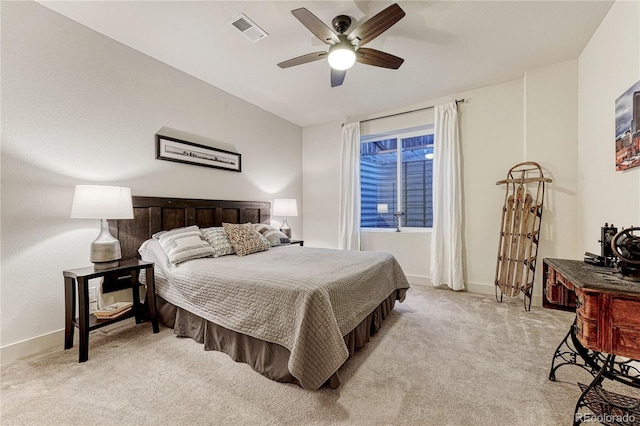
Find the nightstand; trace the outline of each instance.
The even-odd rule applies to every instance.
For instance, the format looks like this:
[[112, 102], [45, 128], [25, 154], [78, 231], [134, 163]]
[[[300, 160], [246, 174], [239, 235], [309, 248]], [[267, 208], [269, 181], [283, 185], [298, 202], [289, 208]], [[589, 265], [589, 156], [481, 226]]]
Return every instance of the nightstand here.
[[[143, 323], [143, 306], [140, 301], [138, 276], [140, 271], [146, 270], [146, 298], [149, 308], [149, 316], [154, 333], [159, 333], [155, 291], [154, 263], [135, 259], [129, 260], [121, 261], [117, 267], [99, 270], [89, 267], [73, 269], [63, 271], [65, 290], [65, 341], [64, 348], [69, 349], [73, 347], [73, 342], [75, 326], [79, 327], [79, 362], [84, 362], [88, 360], [89, 341], [89, 332], [97, 329], [135, 316], [136, 324]], [[89, 313], [89, 279], [102, 278], [106, 280], [126, 281], [132, 290], [133, 304], [131, 311], [113, 319], [99, 320], [94, 315]], [[75, 319], [76, 301], [76, 289], [77, 287], [79, 316]]]
[[304, 244], [304, 240], [296, 240], [292, 239], [291, 241], [290, 239], [290, 244], [292, 245], [297, 244], [301, 246], [305, 245]]

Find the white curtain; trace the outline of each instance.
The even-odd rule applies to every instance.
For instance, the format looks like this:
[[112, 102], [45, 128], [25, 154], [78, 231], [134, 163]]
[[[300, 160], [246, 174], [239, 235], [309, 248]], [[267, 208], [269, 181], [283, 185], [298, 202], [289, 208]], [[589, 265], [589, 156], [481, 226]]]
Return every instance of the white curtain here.
[[433, 177], [433, 224], [431, 246], [430, 279], [433, 285], [438, 286], [445, 284], [453, 290], [464, 290], [463, 271], [462, 222], [462, 188], [458, 113], [456, 101], [447, 104], [435, 106]]
[[341, 168], [339, 218], [339, 248], [351, 250], [360, 250], [360, 235], [359, 231], [360, 225], [360, 122], [345, 123], [342, 130], [341, 157]]

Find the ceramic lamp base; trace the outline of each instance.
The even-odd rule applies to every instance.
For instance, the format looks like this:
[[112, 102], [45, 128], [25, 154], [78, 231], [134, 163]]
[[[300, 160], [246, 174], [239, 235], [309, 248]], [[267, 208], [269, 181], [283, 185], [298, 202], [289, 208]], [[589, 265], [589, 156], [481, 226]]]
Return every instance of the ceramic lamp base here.
[[288, 224], [286, 218], [284, 218], [283, 221], [280, 231], [281, 232], [287, 236], [289, 238], [291, 238], [291, 229]]
[[94, 264], [94, 268], [99, 269], [103, 269], [118, 266], [118, 260], [121, 259], [121, 248], [119, 240], [112, 236], [110, 232], [107, 220], [101, 220], [101, 230], [99, 236], [91, 243], [90, 254], [90, 261]]

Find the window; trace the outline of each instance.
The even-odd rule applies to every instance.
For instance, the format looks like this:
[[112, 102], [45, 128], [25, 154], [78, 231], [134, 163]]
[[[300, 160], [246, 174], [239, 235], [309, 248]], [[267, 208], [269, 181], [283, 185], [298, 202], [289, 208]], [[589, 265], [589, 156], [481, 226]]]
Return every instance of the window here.
[[422, 128], [394, 132], [390, 134], [365, 136], [361, 138], [361, 160], [360, 164], [361, 194], [361, 228], [396, 228], [396, 211], [405, 213], [401, 222], [403, 227], [428, 228], [432, 227], [432, 186], [433, 128]]

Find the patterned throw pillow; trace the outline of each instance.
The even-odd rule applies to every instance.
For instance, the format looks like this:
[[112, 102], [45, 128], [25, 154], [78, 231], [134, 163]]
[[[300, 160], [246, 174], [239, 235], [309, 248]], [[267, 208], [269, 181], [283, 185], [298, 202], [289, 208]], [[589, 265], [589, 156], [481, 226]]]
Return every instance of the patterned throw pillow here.
[[223, 227], [212, 227], [200, 229], [201, 231], [207, 241], [215, 251], [214, 257], [218, 257], [235, 253], [233, 246], [231, 244]]
[[157, 238], [168, 257], [171, 264], [174, 265], [190, 260], [200, 258], [213, 256], [215, 252], [205, 239], [198, 227], [194, 225], [189, 227], [173, 229], [162, 234]]
[[223, 223], [224, 229], [237, 255], [241, 256], [262, 251], [268, 250], [270, 246], [267, 240], [260, 233], [256, 231], [252, 223], [239, 224]]
[[290, 239], [283, 233], [276, 228], [270, 225], [262, 224], [254, 224], [255, 229], [262, 235], [267, 238], [271, 246], [277, 246], [290, 243]]

